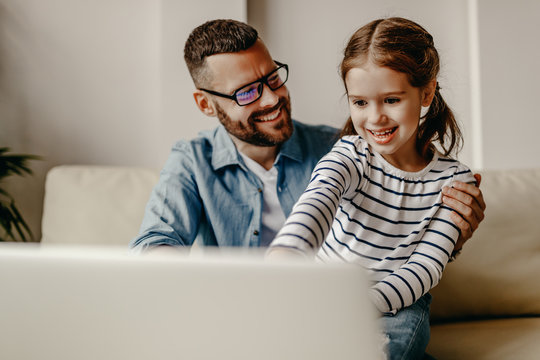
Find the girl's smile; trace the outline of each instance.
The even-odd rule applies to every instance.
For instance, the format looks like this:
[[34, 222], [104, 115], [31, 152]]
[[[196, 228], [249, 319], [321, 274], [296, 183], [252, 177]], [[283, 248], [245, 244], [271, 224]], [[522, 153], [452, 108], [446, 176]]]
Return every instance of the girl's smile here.
[[375, 142], [379, 144], [385, 144], [391, 141], [395, 134], [398, 127], [394, 127], [388, 129], [378, 130], [368, 129], [368, 131], [373, 137]]

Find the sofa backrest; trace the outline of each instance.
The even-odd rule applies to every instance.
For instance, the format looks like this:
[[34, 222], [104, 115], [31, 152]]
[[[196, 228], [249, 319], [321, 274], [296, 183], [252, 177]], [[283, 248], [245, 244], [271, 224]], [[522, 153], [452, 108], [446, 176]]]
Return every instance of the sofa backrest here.
[[[487, 206], [486, 217], [472, 238], [465, 245], [462, 255], [453, 263], [447, 265], [441, 282], [432, 292], [434, 299], [431, 312], [433, 320], [441, 320], [453, 318], [503, 316], [530, 314], [540, 314], [540, 215], [540, 168], [529, 170], [495, 171], [482, 172], [483, 179], [481, 186]], [[126, 246], [138, 232], [149, 195], [159, 176], [157, 171], [142, 168], [70, 165], [55, 167], [47, 175], [42, 226], [42, 243], [57, 244], [115, 245]]]
[[117, 245], [126, 247], [130, 240], [137, 235], [151, 190], [157, 182], [159, 175], [158, 171], [142, 168], [110, 166], [93, 166], [66, 165], [53, 168], [48, 172], [45, 185], [45, 193], [42, 223], [42, 243], [47, 244]]
[[482, 172], [481, 187], [487, 207], [484, 220], [472, 237], [465, 245], [461, 256], [454, 262], [447, 265], [440, 284], [431, 292], [434, 297], [431, 314], [434, 321], [452, 318], [506, 316], [533, 314], [540, 314], [540, 169]]

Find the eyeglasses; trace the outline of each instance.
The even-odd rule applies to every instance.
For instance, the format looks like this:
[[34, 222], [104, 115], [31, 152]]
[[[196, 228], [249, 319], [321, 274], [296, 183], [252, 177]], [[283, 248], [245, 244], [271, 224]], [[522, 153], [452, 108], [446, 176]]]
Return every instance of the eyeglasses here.
[[233, 100], [240, 106], [246, 106], [258, 100], [262, 95], [265, 83], [273, 92], [283, 86], [288, 79], [288, 65], [275, 61], [275, 62], [279, 67], [259, 79], [240, 88], [234, 91], [232, 95], [228, 95], [211, 90], [200, 88], [198, 89], [217, 96]]

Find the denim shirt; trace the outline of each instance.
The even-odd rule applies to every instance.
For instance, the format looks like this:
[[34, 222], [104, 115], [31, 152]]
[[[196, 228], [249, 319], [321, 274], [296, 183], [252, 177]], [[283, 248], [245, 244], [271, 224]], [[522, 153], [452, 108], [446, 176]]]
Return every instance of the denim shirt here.
[[[146, 208], [139, 235], [131, 241], [130, 247], [139, 250], [158, 245], [191, 246], [197, 237], [198, 244], [209, 246], [225, 246], [258, 247], [263, 205], [262, 181], [247, 168], [225, 128], [221, 125], [214, 130], [201, 132], [197, 138], [190, 141], [180, 141], [175, 144], [167, 161], [161, 172], [159, 181], [153, 190]], [[337, 129], [323, 125], [315, 126], [293, 121], [294, 129], [291, 138], [282, 145], [274, 164], [278, 170], [277, 191], [281, 206], [286, 216], [290, 214], [293, 206], [307, 186], [313, 169], [320, 158], [328, 152], [337, 139]]]

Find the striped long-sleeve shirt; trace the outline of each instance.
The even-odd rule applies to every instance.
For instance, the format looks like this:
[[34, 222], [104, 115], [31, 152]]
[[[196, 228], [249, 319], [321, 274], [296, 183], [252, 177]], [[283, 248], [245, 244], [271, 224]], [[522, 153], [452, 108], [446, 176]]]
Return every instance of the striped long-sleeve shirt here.
[[315, 255], [323, 261], [342, 261], [360, 264], [367, 270], [373, 283], [369, 295], [380, 312], [394, 312], [413, 303], [438, 283], [459, 235], [459, 228], [450, 220], [450, 214], [453, 210], [442, 203], [441, 190], [443, 186], [450, 186], [454, 180], [475, 183], [472, 172], [458, 161], [446, 158], [437, 153], [429, 164], [419, 172], [405, 172], [392, 166], [380, 154], [372, 152], [366, 141], [358, 136], [346, 136], [337, 143], [329, 154], [322, 158], [314, 170], [308, 187], [295, 205], [291, 214], [270, 247], [288, 247], [309, 255]]

